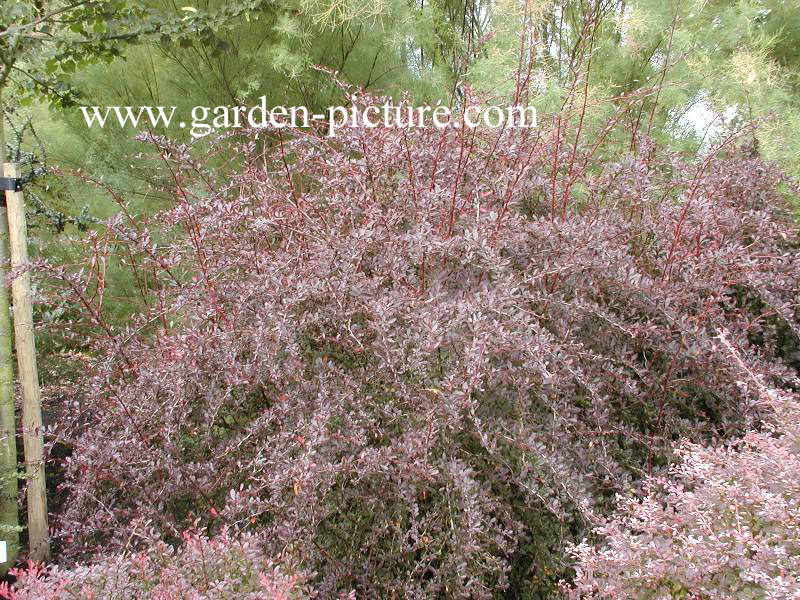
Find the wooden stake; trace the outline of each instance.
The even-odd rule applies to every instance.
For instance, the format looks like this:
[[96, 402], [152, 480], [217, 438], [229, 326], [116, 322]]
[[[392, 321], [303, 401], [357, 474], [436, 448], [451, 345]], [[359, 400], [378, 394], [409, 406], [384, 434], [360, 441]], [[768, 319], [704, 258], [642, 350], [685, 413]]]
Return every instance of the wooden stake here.
[[[29, 556], [32, 560], [41, 561], [49, 558], [50, 552], [43, 446], [44, 441], [41, 410], [41, 395], [38, 376], [33, 326], [30, 281], [30, 274], [25, 272], [12, 280], [13, 317], [19, 378], [22, 390], [22, 426], [27, 482]], [[27, 244], [27, 231], [23, 192], [6, 192], [11, 262], [12, 269], [28, 263]], [[4, 177], [21, 178], [21, 172], [18, 163], [5, 163]]]
[[[8, 271], [9, 252], [8, 247], [8, 223], [4, 202], [0, 202], [0, 272], [0, 540], [6, 542], [6, 561], [0, 564], [0, 575], [5, 575], [15, 562], [19, 547], [18, 479], [17, 464], [15, 401], [14, 380], [12, 323], [9, 309], [10, 305], [8, 288], [5, 284]], [[0, 165], [6, 162], [6, 151], [2, 105], [2, 97], [0, 97]], [[0, 200], [5, 200], [4, 192], [0, 192]]]
[[8, 225], [5, 206], [0, 208], [0, 287], [0, 364], [0, 539], [6, 542], [7, 551], [5, 562], [0, 564], [0, 572], [4, 574], [14, 564], [19, 548], [18, 486], [17, 465], [15, 402], [11, 322], [8, 293], [5, 283], [8, 271]]

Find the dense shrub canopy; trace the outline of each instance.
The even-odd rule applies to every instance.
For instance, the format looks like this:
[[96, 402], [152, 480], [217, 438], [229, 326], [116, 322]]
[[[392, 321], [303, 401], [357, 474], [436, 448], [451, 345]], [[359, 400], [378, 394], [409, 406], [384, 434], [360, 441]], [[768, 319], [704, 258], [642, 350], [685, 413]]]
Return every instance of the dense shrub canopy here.
[[[567, 569], [562, 550], [613, 506], [615, 494], [670, 464], [670, 449], [681, 436], [704, 443], [744, 432], [759, 418], [758, 404], [738, 384], [740, 371], [716, 342], [723, 328], [746, 357], [747, 368], [779, 385], [788, 380], [797, 336], [796, 294], [800, 266], [795, 230], [781, 208], [781, 175], [732, 138], [694, 163], [647, 145], [617, 161], [603, 159], [603, 143], [581, 144], [570, 127], [546, 123], [538, 130], [343, 129], [335, 139], [298, 131], [292, 138], [256, 131], [232, 146], [229, 171], [211, 170], [189, 156], [189, 149], [152, 138], [174, 176], [175, 204], [148, 223], [120, 218], [89, 240], [95, 266], [117, 251], [142, 287], [142, 314], [120, 332], [103, 322], [100, 270], [42, 266], [62, 284], [65, 296], [85, 308], [87, 332], [96, 332], [98, 356], [83, 383], [80, 410], [65, 435], [74, 448], [68, 466], [69, 503], [60, 524], [67, 552], [125, 547], [132, 519], [146, 519], [166, 537], [176, 536], [197, 518], [213, 531], [221, 526], [262, 531], [268, 555], [285, 556], [316, 575], [313, 584], [324, 598], [353, 589], [367, 597], [492, 597], [500, 589], [552, 591]], [[383, 99], [360, 97], [357, 102], [381, 104]]]

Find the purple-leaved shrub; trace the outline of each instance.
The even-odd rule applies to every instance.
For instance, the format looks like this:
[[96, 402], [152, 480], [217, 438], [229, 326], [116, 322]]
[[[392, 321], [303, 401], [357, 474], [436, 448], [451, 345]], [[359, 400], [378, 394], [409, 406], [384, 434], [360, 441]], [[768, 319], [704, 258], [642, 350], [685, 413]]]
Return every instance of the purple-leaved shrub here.
[[[615, 161], [604, 157], [602, 137], [579, 143], [571, 125], [543, 123], [539, 130], [342, 129], [334, 139], [309, 131], [248, 133], [200, 161], [189, 148], [151, 137], [170, 176], [175, 204], [148, 220], [121, 215], [87, 239], [87, 269], [40, 264], [61, 287], [65, 301], [82, 308], [77, 327], [96, 341], [72, 426], [61, 433], [73, 449], [66, 465], [69, 500], [59, 523], [66, 553], [124, 549], [132, 520], [146, 520], [168, 539], [192, 524], [260, 532], [270, 556], [292, 556], [324, 598], [354, 589], [360, 597], [492, 598], [501, 590], [554, 589], [569, 565], [563, 550], [613, 507], [615, 495], [667, 467], [678, 439], [707, 443], [740, 435], [761, 418], [759, 405], [739, 386], [739, 368], [717, 346], [723, 329], [751, 369], [778, 387], [792, 379], [797, 335], [798, 237], [777, 190], [783, 176], [731, 139], [693, 163], [647, 144]], [[102, 266], [117, 255], [142, 292], [140, 311], [122, 330], [104, 320]], [[381, 104], [383, 99], [358, 96], [358, 103]]]

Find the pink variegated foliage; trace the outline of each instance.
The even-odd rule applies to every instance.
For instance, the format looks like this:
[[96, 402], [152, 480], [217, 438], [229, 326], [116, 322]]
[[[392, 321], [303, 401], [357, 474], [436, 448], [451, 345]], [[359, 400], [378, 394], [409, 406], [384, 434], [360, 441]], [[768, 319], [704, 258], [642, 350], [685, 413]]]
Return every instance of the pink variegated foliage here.
[[724, 446], [712, 448], [687, 443], [679, 453], [681, 459], [668, 476], [648, 479], [644, 497], [620, 497], [619, 512], [596, 530], [604, 540], [595, 546], [585, 541], [571, 550], [579, 563], [570, 594], [577, 598], [690, 598], [716, 600], [747, 598], [784, 599], [800, 597], [800, 410], [796, 396], [768, 388], [745, 365], [723, 337], [734, 362], [740, 363], [746, 376], [745, 386], [750, 388], [773, 413], [768, 425]]
[[33, 563], [23, 569], [11, 570], [17, 580], [15, 584], [0, 583], [0, 597], [10, 600], [216, 600], [223, 598], [235, 598], [245, 600], [304, 600], [310, 597], [310, 590], [305, 584], [306, 575], [288, 574], [283, 566], [274, 562], [264, 554], [261, 541], [250, 533], [235, 537], [224, 531], [211, 540], [200, 531], [182, 535], [182, 544], [176, 549], [162, 541], [148, 539], [144, 549], [134, 553], [107, 555], [88, 565], [79, 565], [67, 570], [58, 567], [44, 568]]
[[[730, 139], [694, 163], [646, 144], [612, 162], [600, 134], [585, 143], [570, 125], [544, 123], [540, 130], [341, 129], [335, 139], [309, 132], [253, 132], [200, 161], [186, 148], [152, 138], [169, 175], [175, 203], [149, 220], [120, 217], [89, 237], [86, 265], [40, 265], [62, 292], [75, 320], [69, 330], [94, 339], [93, 358], [76, 396], [80, 408], [61, 436], [72, 446], [65, 486], [70, 498], [59, 524], [65, 552], [74, 554], [125, 547], [132, 519], [147, 519], [163, 536], [174, 537], [197, 519], [213, 531], [222, 526], [263, 534], [270, 556], [290, 550], [325, 597], [353, 589], [365, 597], [490, 598], [505, 588], [521, 595], [536, 575], [538, 589], [553, 589], [569, 567], [563, 548], [614, 507], [614, 496], [668, 466], [677, 439], [708, 443], [741, 435], [759, 421], [761, 408], [739, 385], [739, 370], [717, 346], [723, 328], [752, 371], [785, 386], [797, 362], [797, 234], [777, 190], [783, 176]], [[100, 267], [116, 256], [140, 285], [141, 309], [122, 330], [108, 323]], [[380, 105], [384, 100], [359, 96], [356, 102]]]

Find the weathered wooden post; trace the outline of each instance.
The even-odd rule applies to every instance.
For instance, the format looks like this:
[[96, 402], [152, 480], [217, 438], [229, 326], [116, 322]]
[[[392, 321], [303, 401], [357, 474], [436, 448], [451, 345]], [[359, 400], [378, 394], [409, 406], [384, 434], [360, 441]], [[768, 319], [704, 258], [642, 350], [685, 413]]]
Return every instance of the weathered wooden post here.
[[[14, 563], [18, 552], [19, 544], [18, 488], [17, 465], [15, 404], [13, 358], [13, 343], [8, 290], [5, 284], [8, 272], [9, 251], [8, 238], [8, 225], [4, 190], [0, 190], [0, 539], [6, 543], [6, 556], [0, 564], [0, 574], [5, 574]], [[0, 102], [0, 164], [5, 164], [6, 154], [2, 110], [2, 102]]]
[[6, 554], [4, 560], [0, 565], [0, 573], [5, 573], [14, 563], [18, 552], [19, 542], [18, 490], [14, 377], [12, 345], [13, 341], [8, 292], [5, 282], [7, 277], [9, 257], [8, 248], [8, 225], [5, 204], [4, 192], [0, 191], [0, 284], [1, 288], [0, 293], [0, 539], [6, 543]]
[[[12, 282], [13, 318], [18, 371], [22, 392], [22, 430], [26, 469], [28, 518], [29, 558], [39, 561], [49, 558], [50, 550], [43, 450], [44, 440], [41, 410], [41, 395], [38, 377], [32, 313], [30, 274], [26, 272], [14, 278]], [[19, 191], [6, 191], [6, 198], [11, 264], [12, 269], [28, 263], [27, 244], [27, 230], [23, 192]], [[22, 178], [18, 163], [5, 163], [4, 176], [15, 181]]]

